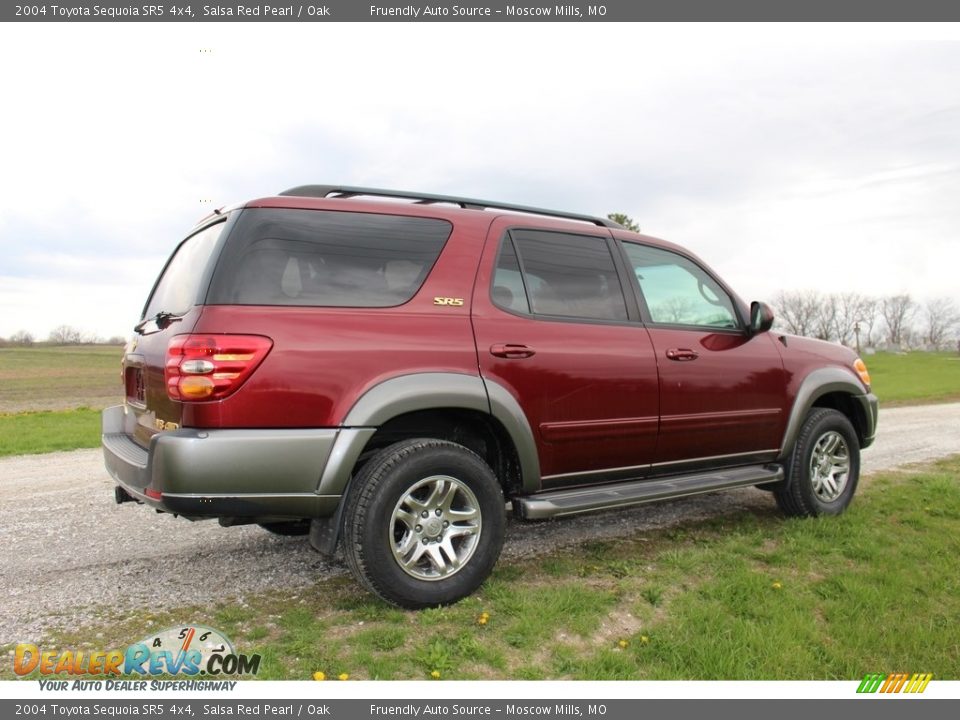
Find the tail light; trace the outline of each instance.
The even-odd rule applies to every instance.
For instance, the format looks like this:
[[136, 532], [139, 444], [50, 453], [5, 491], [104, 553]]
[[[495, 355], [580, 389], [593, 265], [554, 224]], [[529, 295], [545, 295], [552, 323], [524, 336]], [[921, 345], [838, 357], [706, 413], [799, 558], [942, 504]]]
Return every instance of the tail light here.
[[263, 336], [243, 335], [191, 335], [175, 335], [168, 347], [164, 373], [168, 396], [174, 400], [185, 402], [219, 400], [236, 391], [261, 363], [272, 347], [272, 339]]

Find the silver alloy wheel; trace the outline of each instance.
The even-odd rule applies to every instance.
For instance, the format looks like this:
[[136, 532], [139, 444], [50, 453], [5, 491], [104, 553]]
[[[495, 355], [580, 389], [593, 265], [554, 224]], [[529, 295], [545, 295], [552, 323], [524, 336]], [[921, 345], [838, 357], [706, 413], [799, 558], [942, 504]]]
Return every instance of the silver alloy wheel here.
[[819, 437], [814, 445], [810, 460], [810, 475], [814, 492], [819, 499], [824, 502], [833, 502], [842, 494], [848, 482], [850, 469], [850, 452], [845, 438], [839, 433], [835, 431], [828, 431]]
[[450, 476], [436, 475], [420, 480], [405, 492], [396, 505], [391, 516], [390, 538], [393, 555], [402, 569], [414, 578], [431, 581], [447, 578], [465, 566], [477, 547], [481, 531], [481, 511], [476, 496], [464, 482]]

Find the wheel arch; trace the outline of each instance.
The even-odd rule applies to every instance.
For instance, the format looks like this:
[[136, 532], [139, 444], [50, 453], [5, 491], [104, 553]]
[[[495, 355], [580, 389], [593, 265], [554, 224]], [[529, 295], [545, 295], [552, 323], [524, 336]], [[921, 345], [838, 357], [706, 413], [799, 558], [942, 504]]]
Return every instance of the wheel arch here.
[[[317, 489], [318, 494], [347, 496], [351, 478], [367, 459], [382, 448], [405, 439], [424, 437], [446, 440], [465, 446], [485, 460], [499, 480], [505, 494], [536, 491], [540, 484], [539, 465], [533, 433], [517, 400], [502, 386], [473, 375], [450, 373], [421, 373], [392, 378], [370, 388], [356, 402], [347, 414]], [[342, 528], [344, 500], [340, 501], [334, 517], [314, 520], [311, 532], [311, 543], [320, 551], [329, 554], [335, 550]]]
[[873, 396], [865, 393], [863, 388], [852, 374], [838, 367], [815, 369], [801, 382], [789, 415], [780, 450], [779, 460], [785, 460], [791, 453], [805, 418], [813, 407], [831, 408], [840, 412], [848, 418], [854, 427], [861, 448], [867, 447], [873, 440], [876, 421], [876, 405]]

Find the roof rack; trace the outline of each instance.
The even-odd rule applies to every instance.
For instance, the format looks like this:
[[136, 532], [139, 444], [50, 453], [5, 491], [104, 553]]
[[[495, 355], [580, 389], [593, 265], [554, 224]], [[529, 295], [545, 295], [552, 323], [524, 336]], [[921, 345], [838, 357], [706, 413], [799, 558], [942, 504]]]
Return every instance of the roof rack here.
[[283, 196], [318, 197], [323, 198], [333, 195], [342, 198], [365, 196], [410, 199], [419, 204], [446, 203], [457, 205], [462, 208], [483, 210], [489, 208], [582, 221], [609, 228], [623, 228], [614, 221], [604, 218], [533, 207], [452, 196], [373, 188], [333, 185], [303, 185], [283, 191], [278, 195]]

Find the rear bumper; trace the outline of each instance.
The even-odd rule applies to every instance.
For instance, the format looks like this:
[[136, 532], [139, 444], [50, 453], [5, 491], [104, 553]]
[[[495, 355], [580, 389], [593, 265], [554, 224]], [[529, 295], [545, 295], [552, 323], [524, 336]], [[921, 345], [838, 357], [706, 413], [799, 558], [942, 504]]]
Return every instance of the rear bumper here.
[[341, 431], [337, 429], [245, 429], [211, 430], [185, 429], [157, 434], [152, 438], [149, 448], [143, 448], [132, 440], [135, 418], [123, 405], [105, 409], [102, 416], [102, 444], [106, 468], [119, 485], [137, 500], [163, 511], [180, 514], [190, 518], [227, 517], [267, 519], [291, 517], [323, 517], [333, 514], [339, 502], [342, 489], [337, 483], [323, 483], [325, 492], [321, 492], [321, 481]]

